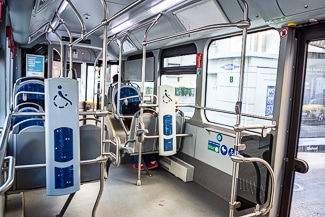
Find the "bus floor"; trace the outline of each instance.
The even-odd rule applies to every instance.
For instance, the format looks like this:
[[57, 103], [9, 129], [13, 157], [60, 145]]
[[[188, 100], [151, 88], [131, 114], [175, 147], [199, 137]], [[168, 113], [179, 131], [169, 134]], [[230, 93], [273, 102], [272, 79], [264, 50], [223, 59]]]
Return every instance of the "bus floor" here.
[[[163, 169], [159, 168], [150, 171], [153, 176], [150, 177], [142, 173], [142, 186], [136, 186], [137, 170], [133, 169], [130, 164], [124, 164], [118, 167], [110, 166], [109, 176], [105, 183], [104, 191], [96, 212], [97, 217], [113, 216], [118, 217], [130, 216], [135, 217], [163, 217], [167, 216], [192, 217], [224, 217], [229, 215], [229, 202], [222, 199], [201, 186], [194, 182], [185, 183]], [[59, 213], [68, 196], [45, 196], [45, 189], [24, 192], [24, 217], [35, 217], [54, 216]], [[65, 213], [64, 217], [87, 217], [92, 216], [92, 211], [99, 189], [99, 181], [83, 184], [80, 189], [75, 195]]]

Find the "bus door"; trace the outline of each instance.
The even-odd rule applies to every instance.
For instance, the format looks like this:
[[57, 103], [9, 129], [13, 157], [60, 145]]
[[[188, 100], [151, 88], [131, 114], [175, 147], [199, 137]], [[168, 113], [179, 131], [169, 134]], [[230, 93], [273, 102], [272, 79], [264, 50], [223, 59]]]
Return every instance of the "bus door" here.
[[282, 199], [280, 212], [280, 216], [292, 216], [290, 217], [302, 216], [315, 217], [324, 215], [325, 193], [325, 100], [325, 24], [305, 27], [296, 30], [297, 48], [297, 57], [295, 65], [292, 112], [291, 121], [289, 128], [289, 132], [288, 147], [286, 159], [287, 161], [284, 178]]

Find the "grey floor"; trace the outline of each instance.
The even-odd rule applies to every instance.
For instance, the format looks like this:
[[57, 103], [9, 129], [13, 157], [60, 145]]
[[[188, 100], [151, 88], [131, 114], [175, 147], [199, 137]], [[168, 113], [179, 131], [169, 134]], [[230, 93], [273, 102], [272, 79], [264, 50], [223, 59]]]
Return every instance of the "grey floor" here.
[[325, 153], [309, 152], [299, 152], [298, 157], [308, 162], [309, 166], [309, 171], [305, 174], [295, 173], [295, 183], [293, 193], [293, 200], [291, 208], [291, 212], [290, 216], [295, 217], [306, 217], [304, 216], [313, 217], [321, 217], [325, 216], [324, 208], [325, 198], [324, 196], [325, 192], [325, 187], [324, 183], [325, 177]]
[[[162, 217], [166, 216], [193, 217], [224, 217], [229, 215], [228, 207], [228, 201], [223, 200], [200, 186], [194, 182], [185, 183], [166, 171], [162, 169], [151, 170], [152, 176], [147, 176], [143, 172], [142, 181], [142, 186], [136, 186], [137, 171], [129, 164], [116, 167], [112, 166], [109, 173], [109, 177], [105, 184], [105, 188], [96, 213], [96, 217], [104, 217], [108, 216], [121, 217], [127, 216], [134, 217]], [[49, 217], [54, 216], [59, 213], [67, 197], [68, 196], [45, 196], [45, 189], [26, 192], [24, 194], [24, 217]], [[94, 182], [83, 184], [73, 199], [64, 216], [67, 217], [87, 217], [91, 216], [92, 210], [99, 188], [99, 182]]]

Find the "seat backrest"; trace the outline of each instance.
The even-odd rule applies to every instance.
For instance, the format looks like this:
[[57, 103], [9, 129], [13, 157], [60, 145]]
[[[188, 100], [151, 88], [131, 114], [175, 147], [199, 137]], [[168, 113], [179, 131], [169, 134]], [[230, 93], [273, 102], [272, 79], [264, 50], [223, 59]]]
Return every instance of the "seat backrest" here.
[[[176, 112], [176, 134], [183, 134], [185, 131], [185, 118], [184, 114], [181, 110], [177, 109]], [[182, 139], [183, 137], [179, 136], [181, 137], [177, 137], [176, 141], [176, 145], [177, 149], [178, 150], [182, 148]]]
[[[95, 125], [87, 124], [85, 125], [80, 126], [80, 160], [88, 160], [95, 159], [100, 156], [101, 144], [101, 128]], [[84, 182], [98, 180], [100, 177], [100, 164], [96, 163], [95, 164], [91, 164], [81, 165], [80, 170], [80, 174], [81, 182]]]
[[[27, 101], [36, 103], [40, 105], [44, 108], [44, 94], [40, 94], [40, 93], [44, 93], [44, 82], [39, 80], [27, 80], [15, 85], [13, 95], [15, 96], [14, 98], [14, 102], [15, 106], [19, 104]], [[35, 94], [23, 94], [24, 91], [33, 92], [35, 92]]]
[[[128, 99], [120, 100], [120, 106], [119, 113], [121, 116], [126, 115], [132, 115], [136, 113], [139, 109], [139, 105], [141, 101], [139, 96], [140, 96], [139, 90], [130, 85], [122, 85], [120, 89], [120, 99], [126, 98]], [[112, 94], [112, 101], [113, 111], [117, 111], [117, 106], [118, 88], [113, 87]], [[127, 97], [131, 97], [132, 98], [127, 98]]]
[[[19, 123], [24, 120], [30, 119], [34, 119], [41, 118], [41, 116], [16, 116], [18, 117], [13, 117], [12, 121], [13, 125], [15, 125]], [[22, 108], [15, 112], [40, 112], [39, 110], [33, 107], [24, 107]], [[31, 123], [33, 122], [29, 122], [25, 124], [25, 126], [24, 125], [20, 125], [20, 127], [19, 131], [24, 128], [24, 127], [29, 126], [28, 124], [34, 125]], [[38, 125], [38, 123], [35, 124]]]
[[[144, 128], [150, 132], [146, 136], [151, 136], [158, 135], [159, 130], [158, 129], [159, 125], [158, 124], [158, 114], [154, 110], [148, 109], [144, 109], [143, 118]], [[130, 134], [129, 139], [127, 143], [127, 148], [137, 154], [139, 150], [139, 143], [137, 139], [136, 132], [138, 128], [138, 125], [140, 121], [140, 110], [133, 116], [130, 128]], [[158, 143], [159, 139], [158, 138], [148, 139], [148, 138], [143, 141], [142, 146], [142, 153], [149, 152], [155, 152], [159, 151]], [[184, 114], [180, 111], [176, 111], [176, 134], [180, 134], [184, 133], [185, 125], [185, 119]], [[177, 137], [176, 144], [177, 150], [181, 149], [182, 145], [182, 137]]]
[[[16, 165], [23, 165], [42, 164], [46, 164], [45, 155], [45, 130], [44, 126], [38, 126], [45, 121], [42, 119], [37, 120], [29, 119], [21, 122], [15, 125], [12, 132], [10, 133], [8, 141], [7, 154], [15, 157], [16, 161]], [[39, 188], [44, 188], [46, 185], [46, 174], [45, 167], [40, 168], [35, 168], [31, 169], [17, 170], [15, 174], [15, 179], [13, 187], [13, 190], [25, 190]], [[23, 127], [18, 126], [20, 125], [25, 125], [24, 121], [31, 124], [27, 127], [22, 128], [24, 129], [18, 130]], [[39, 125], [35, 125], [37, 122]]]
[[[20, 130], [18, 130], [20, 125], [25, 125], [21, 122], [14, 127], [14, 131], [11, 132], [9, 136], [8, 143], [7, 154], [16, 157], [16, 165], [46, 164], [45, 143], [45, 126], [31, 125]], [[100, 127], [93, 125], [82, 125], [80, 128], [80, 160], [89, 160], [97, 158], [100, 154]], [[13, 190], [17, 191], [21, 191], [38, 188], [44, 188], [46, 185], [46, 171], [44, 167], [42, 168], [35, 168], [31, 169], [17, 170], [15, 180], [13, 187]], [[97, 180], [100, 178], [100, 163], [81, 165], [81, 182]], [[28, 122], [35, 121], [35, 120], [30, 119], [22, 121]], [[37, 120], [44, 122], [43, 118]]]
[[15, 81], [13, 90], [13, 94], [17, 93], [17, 89], [23, 84], [26, 82], [30, 82], [30, 81], [34, 82], [35, 81], [44, 82], [44, 78], [40, 77], [30, 76], [26, 77], [23, 77], [19, 78]]
[[44, 111], [43, 107], [36, 103], [32, 102], [23, 102], [25, 103], [21, 103], [16, 106], [13, 110], [15, 112], [17, 112], [26, 107], [33, 108], [37, 110], [39, 112], [44, 112]]
[[[158, 135], [158, 115], [154, 110], [148, 109], [144, 109], [143, 116], [142, 115], [143, 118], [144, 128], [148, 130], [149, 132], [145, 135], [149, 136], [153, 136]], [[140, 144], [136, 135], [136, 134], [140, 120], [140, 111], [139, 111], [137, 112], [136, 112], [132, 119], [130, 129], [130, 134], [129, 139], [127, 143], [127, 147], [134, 153], [138, 153], [139, 151], [139, 144]], [[156, 152], [159, 150], [158, 143], [158, 138], [151, 138], [153, 139], [145, 138], [142, 144], [142, 151], [143, 153], [150, 152]]]
[[14, 125], [13, 124], [12, 131], [13, 133], [17, 134], [26, 128], [33, 126], [44, 126], [44, 119], [42, 118], [37, 117], [35, 118], [30, 118], [23, 120], [20, 121]]

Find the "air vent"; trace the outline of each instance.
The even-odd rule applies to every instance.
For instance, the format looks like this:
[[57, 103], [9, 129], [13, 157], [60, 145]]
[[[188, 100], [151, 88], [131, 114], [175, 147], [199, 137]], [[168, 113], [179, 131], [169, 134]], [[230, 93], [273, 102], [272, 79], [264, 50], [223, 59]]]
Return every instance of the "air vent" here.
[[34, 41], [45, 33], [47, 29], [47, 25], [48, 27], [47, 23], [46, 23], [37, 30], [29, 35], [28, 39], [28, 43], [30, 43]]
[[229, 22], [224, 13], [216, 2], [211, 0], [207, 0], [205, 1], [201, 1], [195, 4], [189, 5], [191, 6], [186, 7], [174, 12], [174, 14], [182, 25], [187, 29], [185, 30], [190, 30], [198, 28], [209, 25], [223, 23], [229, 23]]

